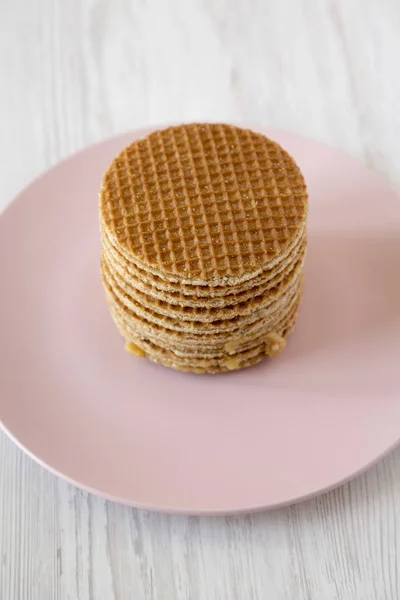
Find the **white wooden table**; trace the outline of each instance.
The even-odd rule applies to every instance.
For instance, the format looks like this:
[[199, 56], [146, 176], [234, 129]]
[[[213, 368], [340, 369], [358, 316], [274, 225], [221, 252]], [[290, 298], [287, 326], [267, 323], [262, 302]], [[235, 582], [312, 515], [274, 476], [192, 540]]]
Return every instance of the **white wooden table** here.
[[[0, 3], [0, 165], [0, 205], [6, 204], [31, 178], [73, 151], [106, 136], [151, 123], [190, 120], [247, 121], [288, 129], [325, 141], [352, 154], [385, 175], [400, 189], [400, 0], [68, 0], [15, 0]], [[120, 506], [80, 491], [48, 473], [23, 454], [4, 434], [0, 434], [0, 600], [112, 600], [116, 599], [149, 600], [400, 600], [400, 450], [396, 451], [363, 476], [330, 494], [291, 508], [241, 518], [191, 518], [153, 514]]]

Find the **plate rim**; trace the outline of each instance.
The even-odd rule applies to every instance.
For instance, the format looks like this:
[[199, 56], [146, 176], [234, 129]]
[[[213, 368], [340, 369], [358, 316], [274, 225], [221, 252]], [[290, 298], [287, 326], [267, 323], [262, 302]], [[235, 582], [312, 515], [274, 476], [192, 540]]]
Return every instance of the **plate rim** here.
[[144, 504], [128, 499], [121, 498], [82, 483], [60, 472], [37, 456], [22, 444], [12, 433], [0, 419], [0, 428], [17, 447], [40, 466], [69, 484], [87, 493], [93, 494], [107, 501], [111, 501], [132, 508], [163, 514], [199, 517], [212, 517], [235, 516], [271, 511], [295, 505], [319, 497], [344, 485], [359, 477], [377, 464], [397, 448], [400, 444], [400, 437], [370, 461], [351, 474], [317, 490], [293, 497], [281, 502], [266, 504], [260, 504], [247, 507], [235, 507], [224, 509], [190, 509], [186, 507], [168, 507], [152, 504]]

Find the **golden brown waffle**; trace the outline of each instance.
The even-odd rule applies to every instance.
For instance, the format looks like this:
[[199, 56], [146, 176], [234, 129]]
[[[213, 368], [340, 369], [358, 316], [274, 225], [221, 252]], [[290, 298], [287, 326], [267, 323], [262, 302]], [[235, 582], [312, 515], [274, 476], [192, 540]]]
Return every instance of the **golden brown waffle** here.
[[216, 305], [212, 299], [209, 305], [193, 306], [193, 304], [172, 303], [166, 302], [151, 294], [143, 293], [127, 282], [121, 274], [113, 270], [108, 261], [103, 257], [104, 266], [112, 275], [116, 283], [126, 296], [131, 300], [138, 303], [145, 308], [171, 318], [184, 321], [211, 322], [218, 320], [231, 319], [236, 316], [253, 314], [256, 310], [268, 307], [291, 286], [294, 278], [302, 271], [304, 259], [304, 253], [302, 253], [294, 264], [290, 265], [284, 272], [277, 275], [266, 289], [249, 291], [244, 298], [239, 298], [231, 303], [222, 306]]
[[284, 287], [281, 294], [275, 294], [270, 304], [265, 307], [258, 307], [252, 311], [247, 311], [242, 315], [236, 314], [230, 318], [224, 318], [220, 319], [217, 312], [213, 320], [189, 320], [173, 317], [152, 308], [145, 307], [139, 302], [131, 297], [122, 290], [104, 263], [102, 264], [102, 275], [109, 292], [124, 306], [134, 314], [143, 319], [156, 325], [169, 329], [186, 333], [207, 333], [212, 334], [224, 331], [233, 331], [241, 327], [247, 326], [262, 318], [266, 318], [271, 311], [285, 301], [285, 298], [295, 293], [299, 287], [302, 277], [302, 273], [292, 274], [292, 277], [287, 286]]
[[100, 193], [100, 212], [101, 222], [112, 243], [125, 258], [146, 272], [174, 282], [192, 285], [235, 285], [252, 278], [278, 262], [283, 252], [298, 239], [306, 221], [307, 197], [303, 176], [293, 159], [275, 142], [258, 133], [228, 125], [192, 124], [157, 131], [125, 148], [106, 171]]
[[[229, 353], [233, 343], [233, 348], [239, 347], [243, 340], [261, 335], [261, 331], [266, 331], [273, 328], [273, 324], [278, 321], [284, 312], [289, 312], [301, 295], [301, 287], [296, 290], [281, 300], [278, 306], [270, 310], [267, 315], [248, 324], [245, 328], [241, 326], [240, 320], [236, 320], [236, 325], [226, 330], [202, 331], [184, 331], [180, 329], [168, 327], [160, 321], [156, 323], [136, 314], [123, 304], [110, 287], [104, 278], [104, 284], [108, 303], [114, 320], [119, 321], [127, 333], [123, 337], [134, 340], [135, 336], [144, 337], [154, 340], [156, 344], [166, 347], [173, 345], [182, 349], [188, 348], [193, 354], [198, 348], [199, 354], [213, 346], [216, 350], [224, 349]], [[154, 315], [149, 315], [151, 319]]]
[[[230, 293], [227, 293], [227, 287], [185, 286], [185, 287], [170, 283], [167, 289], [156, 280], [140, 271], [131, 264], [127, 263], [103, 237], [103, 258], [118, 281], [123, 280], [124, 284], [143, 293], [148, 294], [161, 301], [182, 306], [203, 307], [220, 307], [237, 304], [261, 294], [267, 290], [271, 289], [285, 277], [286, 271], [296, 264], [305, 254], [307, 243], [304, 235], [284, 260], [280, 261], [275, 268], [263, 272], [259, 277], [234, 287], [229, 287]], [[190, 287], [196, 288], [199, 295], [195, 295]]]
[[293, 160], [279, 145], [259, 134], [227, 125], [194, 125], [175, 126], [155, 133], [126, 147], [112, 163], [104, 176], [100, 193], [100, 215], [102, 251], [101, 272], [110, 312], [118, 330], [125, 339], [127, 351], [137, 357], [145, 356], [153, 361], [176, 369], [201, 373], [216, 373], [246, 367], [283, 351], [287, 336], [293, 328], [302, 292], [303, 266], [307, 243], [306, 234], [307, 196], [303, 177]]
[[172, 351], [179, 356], [184, 357], [215, 358], [232, 355], [250, 348], [260, 343], [269, 332], [279, 330], [279, 324], [296, 311], [301, 297], [301, 289], [292, 297], [287, 299], [286, 305], [273, 313], [267, 318], [243, 330], [236, 331], [224, 336], [219, 335], [215, 336], [198, 335], [195, 339], [169, 331], [166, 332], [139, 322], [137, 319], [127, 318], [126, 312], [117, 303], [110, 301], [110, 307], [111, 313], [119, 331], [127, 341], [132, 342], [138, 347], [142, 347], [144, 342], [150, 342], [168, 351]]
[[143, 344], [145, 349], [146, 356], [151, 360], [160, 364], [179, 370], [200, 373], [215, 373], [235, 370], [251, 366], [260, 362], [263, 358], [267, 358], [275, 355], [274, 347], [278, 341], [284, 340], [288, 334], [293, 330], [295, 324], [297, 309], [297, 305], [292, 313], [278, 324], [272, 335], [265, 335], [262, 341], [250, 348], [236, 353], [237, 354], [208, 358], [202, 358], [194, 357], [190, 358], [182, 357], [173, 352], [160, 348], [148, 341]]
[[264, 270], [255, 277], [235, 284], [231, 279], [227, 280], [224, 285], [217, 285], [212, 281], [209, 286], [204, 281], [202, 285], [196, 284], [185, 284], [181, 282], [171, 281], [160, 276], [142, 269], [122, 255], [103, 227], [101, 227], [101, 240], [103, 249], [106, 254], [112, 255], [116, 262], [125, 268], [129, 274], [139, 278], [141, 282], [147, 286], [152, 287], [158, 290], [174, 293], [177, 292], [185, 296], [210, 297], [219, 297], [236, 294], [267, 281], [284, 268], [293, 258], [306, 239], [306, 227], [302, 229], [297, 237], [273, 263], [272, 265], [267, 264]]

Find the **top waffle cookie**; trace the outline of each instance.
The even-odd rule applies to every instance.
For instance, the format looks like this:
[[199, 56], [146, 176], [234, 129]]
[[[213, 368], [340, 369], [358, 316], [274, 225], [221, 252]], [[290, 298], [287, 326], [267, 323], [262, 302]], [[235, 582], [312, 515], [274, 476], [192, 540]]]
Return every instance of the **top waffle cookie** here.
[[104, 176], [100, 193], [100, 212], [102, 227], [107, 231], [110, 241], [129, 261], [148, 272], [172, 282], [196, 285], [235, 285], [254, 277], [264, 270], [272, 267], [303, 235], [307, 210], [307, 195], [304, 179], [294, 160], [279, 145], [260, 134], [229, 125], [213, 124], [192, 124], [178, 126], [155, 132], [125, 148], [111, 164]]

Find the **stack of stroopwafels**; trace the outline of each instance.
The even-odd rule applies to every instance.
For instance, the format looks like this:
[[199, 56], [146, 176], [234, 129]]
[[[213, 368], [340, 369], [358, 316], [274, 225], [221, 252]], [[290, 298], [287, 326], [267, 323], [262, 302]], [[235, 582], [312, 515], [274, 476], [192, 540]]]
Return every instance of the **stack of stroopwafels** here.
[[286, 337], [293, 329], [301, 296], [303, 266], [306, 248], [307, 193], [303, 176], [293, 159], [275, 142], [258, 133], [228, 125], [216, 124], [189, 124], [154, 132], [124, 149], [111, 164], [103, 178], [100, 194], [100, 210], [102, 253], [102, 277], [111, 314], [131, 353], [179, 370], [203, 373], [213, 373], [237, 369], [255, 364], [265, 357], [276, 355], [284, 348]]

